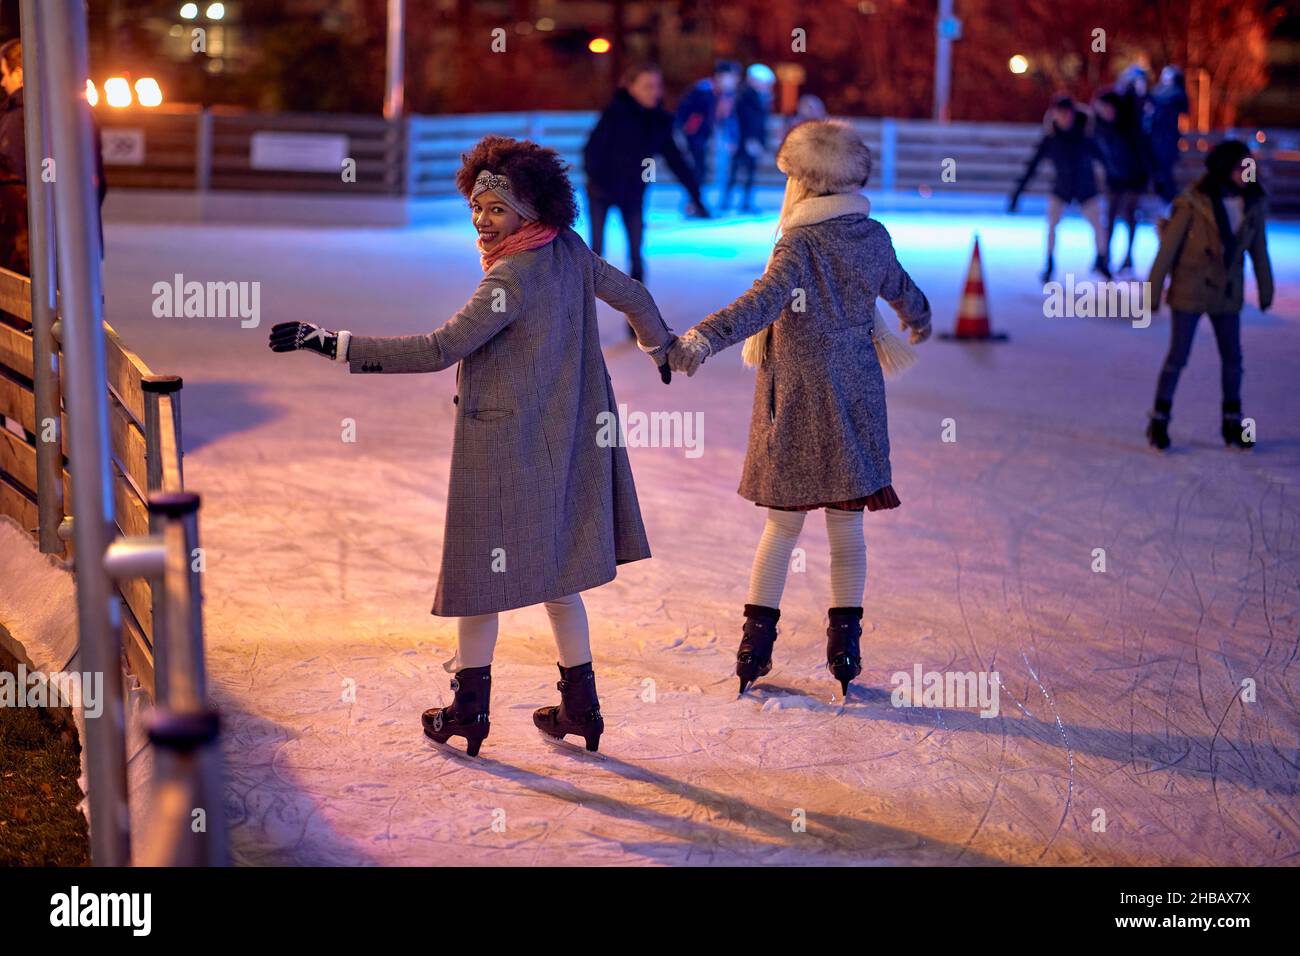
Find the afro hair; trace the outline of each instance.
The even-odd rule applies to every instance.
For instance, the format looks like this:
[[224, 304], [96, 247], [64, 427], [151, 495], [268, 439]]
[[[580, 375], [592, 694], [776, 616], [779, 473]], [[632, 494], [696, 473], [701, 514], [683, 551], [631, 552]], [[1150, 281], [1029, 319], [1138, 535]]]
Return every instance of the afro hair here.
[[461, 155], [462, 164], [456, 175], [457, 190], [468, 199], [478, 173], [485, 169], [508, 178], [514, 191], [538, 210], [538, 220], [541, 224], [559, 229], [570, 227], [577, 217], [577, 206], [573, 188], [567, 174], [568, 167], [556, 151], [527, 140], [519, 140], [503, 136], [491, 135], [483, 138], [467, 153]]

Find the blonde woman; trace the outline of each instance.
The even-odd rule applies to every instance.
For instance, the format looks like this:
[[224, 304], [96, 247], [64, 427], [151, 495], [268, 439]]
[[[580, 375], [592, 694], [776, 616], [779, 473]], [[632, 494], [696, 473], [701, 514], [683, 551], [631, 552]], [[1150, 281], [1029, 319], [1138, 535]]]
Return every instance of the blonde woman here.
[[869, 215], [870, 203], [861, 193], [871, 172], [871, 152], [849, 125], [825, 120], [805, 122], [792, 130], [779, 151], [776, 164], [788, 176], [778, 239], [766, 270], [749, 291], [684, 334], [669, 350], [669, 367], [692, 376], [706, 357], [743, 340], [745, 362], [758, 368], [751, 427], [739, 495], [767, 509], [767, 521], [752, 568], [736, 670], [741, 692], [770, 670], [787, 568], [808, 510], [825, 509], [831, 553], [832, 590], [826, 662], [844, 692], [861, 671], [860, 636], [866, 569], [863, 512], [894, 508], [901, 503], [893, 490], [882, 366], [900, 361], [901, 342], [889, 335], [874, 305], [881, 296], [898, 312], [914, 344], [930, 336], [930, 305], [896, 258], [888, 232]]

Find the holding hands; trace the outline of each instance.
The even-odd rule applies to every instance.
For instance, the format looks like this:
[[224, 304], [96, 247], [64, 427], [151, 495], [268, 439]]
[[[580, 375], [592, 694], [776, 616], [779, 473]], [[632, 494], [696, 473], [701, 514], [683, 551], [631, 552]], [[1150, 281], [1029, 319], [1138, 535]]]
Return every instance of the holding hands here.
[[693, 376], [703, 362], [711, 353], [712, 349], [707, 339], [695, 329], [691, 329], [673, 342], [668, 354], [668, 366], [673, 371], [685, 373], [688, 377]]

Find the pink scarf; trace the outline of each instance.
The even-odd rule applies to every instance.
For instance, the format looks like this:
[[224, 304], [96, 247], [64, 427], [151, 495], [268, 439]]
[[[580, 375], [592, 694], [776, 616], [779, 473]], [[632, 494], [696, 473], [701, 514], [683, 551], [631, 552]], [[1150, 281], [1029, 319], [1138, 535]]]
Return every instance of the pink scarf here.
[[535, 221], [526, 221], [520, 228], [499, 242], [489, 250], [484, 250], [480, 242], [481, 261], [484, 272], [489, 271], [496, 262], [505, 257], [542, 246], [552, 241], [558, 234], [558, 229], [543, 225]]

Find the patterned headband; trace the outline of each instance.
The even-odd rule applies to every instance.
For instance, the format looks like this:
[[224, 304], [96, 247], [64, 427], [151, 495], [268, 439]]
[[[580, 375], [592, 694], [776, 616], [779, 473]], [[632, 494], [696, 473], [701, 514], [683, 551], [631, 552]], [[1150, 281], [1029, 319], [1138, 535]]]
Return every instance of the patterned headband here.
[[506, 176], [493, 173], [485, 169], [478, 173], [471, 194], [471, 201], [483, 192], [490, 190], [497, 194], [505, 204], [511, 208], [525, 220], [536, 221], [539, 214], [534, 206], [513, 192], [510, 182]]

